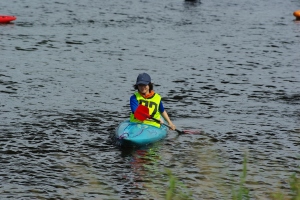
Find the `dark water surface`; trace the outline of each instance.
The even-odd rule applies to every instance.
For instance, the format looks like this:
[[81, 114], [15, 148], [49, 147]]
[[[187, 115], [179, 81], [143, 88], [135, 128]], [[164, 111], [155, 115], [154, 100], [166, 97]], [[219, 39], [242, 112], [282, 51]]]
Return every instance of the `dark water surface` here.
[[[139, 1], [53, 0], [47, 1], [32, 0], [28, 1], [0, 1], [0, 14], [16, 15], [18, 19], [12, 24], [0, 25], [0, 99], [1, 162], [0, 167], [0, 199], [163, 199], [168, 188], [168, 176], [164, 173], [167, 167], [193, 194], [192, 199], [229, 199], [232, 185], [237, 185], [241, 172], [244, 153], [248, 153], [248, 172], [247, 183], [252, 199], [269, 199], [270, 192], [280, 190], [286, 193], [290, 191], [287, 182], [290, 175], [296, 171], [299, 175], [300, 115], [300, 23], [294, 20], [292, 13], [300, 8], [300, 1], [292, 0], [287, 1], [271, 0], [250, 2], [245, 0], [186, 2], [179, 0], [174, 1], [144, 0]], [[143, 149], [119, 149], [109, 141], [109, 136], [117, 125], [129, 115], [128, 103], [136, 77], [140, 72], [148, 72], [152, 76], [156, 91], [160, 93], [171, 117], [179, 129], [199, 129], [220, 140], [212, 140], [204, 134], [177, 136], [177, 132], [170, 132], [164, 141]]]

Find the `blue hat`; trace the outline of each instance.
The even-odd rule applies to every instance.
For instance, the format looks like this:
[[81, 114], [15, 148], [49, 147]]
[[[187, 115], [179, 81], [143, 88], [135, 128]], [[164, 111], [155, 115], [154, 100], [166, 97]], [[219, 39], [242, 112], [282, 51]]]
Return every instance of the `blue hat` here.
[[140, 74], [139, 74], [137, 78], [136, 85], [142, 84], [145, 85], [149, 85], [147, 84], [151, 83], [151, 77], [146, 73], [142, 73]]

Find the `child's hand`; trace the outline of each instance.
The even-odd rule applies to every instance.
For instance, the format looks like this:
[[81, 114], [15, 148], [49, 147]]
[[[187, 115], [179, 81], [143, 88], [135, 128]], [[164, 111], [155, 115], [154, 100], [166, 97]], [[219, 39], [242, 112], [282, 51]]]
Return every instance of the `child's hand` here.
[[175, 131], [176, 127], [173, 123], [170, 123], [169, 125], [173, 131], [174, 129]]

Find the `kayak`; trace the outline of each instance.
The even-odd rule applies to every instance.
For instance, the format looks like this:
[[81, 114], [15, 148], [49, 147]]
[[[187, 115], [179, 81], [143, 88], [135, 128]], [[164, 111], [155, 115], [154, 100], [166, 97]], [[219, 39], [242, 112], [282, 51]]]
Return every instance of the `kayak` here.
[[8, 23], [14, 20], [16, 20], [16, 18], [17, 17], [13, 16], [0, 15], [0, 23]]
[[116, 129], [115, 136], [118, 144], [122, 146], [142, 146], [156, 142], [165, 138], [167, 134], [168, 129], [167, 127], [163, 125], [159, 128], [154, 126], [149, 125], [140, 123], [135, 123], [131, 122], [128, 120], [121, 122], [120, 124]]
[[125, 120], [127, 121], [124, 121], [117, 127], [115, 135], [116, 139], [117, 139], [117, 143], [123, 146], [142, 146], [156, 142], [166, 137], [168, 129], [166, 126], [162, 125], [161, 128], [145, 124], [139, 123], [135, 123], [129, 121], [129, 120]]

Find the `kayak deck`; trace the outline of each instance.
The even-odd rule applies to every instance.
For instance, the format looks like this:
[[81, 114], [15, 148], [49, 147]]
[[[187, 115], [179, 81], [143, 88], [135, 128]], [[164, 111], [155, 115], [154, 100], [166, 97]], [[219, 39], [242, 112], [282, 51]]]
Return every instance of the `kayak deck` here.
[[141, 146], [156, 142], [166, 137], [167, 133], [167, 127], [165, 126], [161, 126], [161, 128], [145, 124], [139, 123], [135, 123], [131, 122], [127, 120], [123, 122], [117, 127], [115, 135], [117, 140], [120, 145], [132, 145]]

